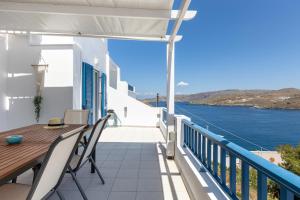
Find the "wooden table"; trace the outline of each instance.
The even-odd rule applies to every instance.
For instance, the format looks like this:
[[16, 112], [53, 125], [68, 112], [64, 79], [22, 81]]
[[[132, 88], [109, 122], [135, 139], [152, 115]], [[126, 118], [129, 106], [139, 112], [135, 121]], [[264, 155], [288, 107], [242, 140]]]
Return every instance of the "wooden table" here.
[[[47, 152], [52, 142], [62, 134], [76, 129], [81, 130], [83, 127], [83, 125], [68, 125], [67, 127], [58, 129], [46, 129], [43, 127], [47, 125], [33, 125], [25, 127], [16, 129], [0, 133], [0, 185], [5, 183], [10, 180], [16, 177], [22, 173], [40, 163]], [[4, 138], [10, 135], [23, 135], [23, 141], [21, 144], [11, 145], [7, 145]]]

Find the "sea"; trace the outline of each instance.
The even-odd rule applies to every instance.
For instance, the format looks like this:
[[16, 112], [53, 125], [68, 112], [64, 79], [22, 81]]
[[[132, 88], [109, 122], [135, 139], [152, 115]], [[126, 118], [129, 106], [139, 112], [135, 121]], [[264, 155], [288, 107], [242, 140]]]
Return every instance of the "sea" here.
[[[300, 110], [269, 109], [263, 109], [251, 107], [235, 106], [218, 106], [200, 105], [181, 102], [177, 102], [175, 105], [175, 110], [176, 114], [182, 114], [190, 117], [193, 122], [215, 133], [223, 136], [227, 139], [249, 150], [276, 150], [280, 145], [289, 144], [293, 146], [300, 144]], [[166, 106], [165, 102], [160, 102], [158, 106]]]

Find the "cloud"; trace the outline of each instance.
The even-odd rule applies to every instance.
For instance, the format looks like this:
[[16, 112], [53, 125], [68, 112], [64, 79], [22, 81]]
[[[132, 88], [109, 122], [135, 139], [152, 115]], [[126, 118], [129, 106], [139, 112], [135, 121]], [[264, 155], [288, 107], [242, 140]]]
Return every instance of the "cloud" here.
[[184, 87], [189, 86], [189, 83], [182, 81], [181, 81], [177, 83], [177, 86], [180, 87]]

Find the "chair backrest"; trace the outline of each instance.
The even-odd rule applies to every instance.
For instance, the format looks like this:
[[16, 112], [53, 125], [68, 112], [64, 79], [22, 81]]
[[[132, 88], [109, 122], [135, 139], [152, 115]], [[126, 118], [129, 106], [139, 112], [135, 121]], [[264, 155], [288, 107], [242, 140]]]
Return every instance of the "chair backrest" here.
[[67, 124], [88, 124], [89, 112], [89, 110], [77, 110], [67, 109], [64, 114], [64, 123]]
[[40, 170], [34, 182], [27, 198], [27, 200], [39, 200], [46, 196], [50, 191], [57, 188], [61, 181], [64, 175], [68, 165], [74, 153], [83, 134], [84, 125], [83, 127], [74, 130], [66, 133], [62, 135], [53, 142], [48, 152], [45, 157]]
[[104, 117], [98, 120], [95, 125], [94, 125], [90, 135], [87, 143], [81, 155], [81, 157], [78, 162], [76, 168], [79, 168], [81, 164], [85, 162], [89, 157], [96, 147], [98, 141], [102, 132], [103, 131], [108, 120], [110, 116], [110, 114], [109, 114]]

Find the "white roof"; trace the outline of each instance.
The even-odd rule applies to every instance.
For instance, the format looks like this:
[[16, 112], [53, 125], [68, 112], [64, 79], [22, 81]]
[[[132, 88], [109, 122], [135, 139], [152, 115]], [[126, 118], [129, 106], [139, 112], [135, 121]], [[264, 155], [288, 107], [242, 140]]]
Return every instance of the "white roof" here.
[[186, 13], [181, 17], [181, 11], [172, 10], [173, 4], [173, 0], [64, 0], [66, 1], [56, 0], [0, 0], [0, 30], [23, 31], [45, 33], [52, 34], [75, 35], [88, 36], [129, 39], [134, 38], [139, 39], [159, 40], [159, 37], [166, 40], [170, 39], [167, 35], [168, 25], [170, 20], [188, 20], [194, 17], [197, 12], [193, 11]]

